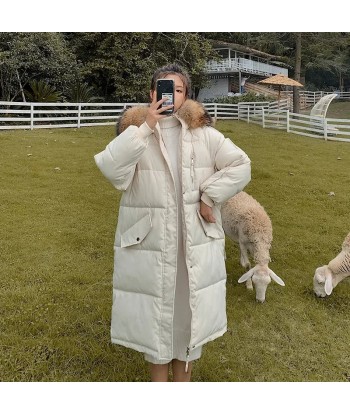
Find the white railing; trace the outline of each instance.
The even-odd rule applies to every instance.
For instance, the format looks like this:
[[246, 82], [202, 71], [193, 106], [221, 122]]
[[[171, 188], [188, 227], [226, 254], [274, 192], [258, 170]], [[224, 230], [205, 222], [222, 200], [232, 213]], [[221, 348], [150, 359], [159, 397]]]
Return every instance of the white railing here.
[[146, 104], [124, 103], [38, 103], [16, 102], [0, 102], [0, 129], [23, 129], [46, 128], [58, 128], [69, 127], [78, 128], [86, 126], [91, 126], [114, 125], [119, 116], [126, 108], [138, 105], [148, 105]]
[[287, 110], [289, 107], [289, 102], [287, 99], [283, 99], [283, 100], [271, 102], [241, 102], [237, 104], [209, 103], [205, 103], [203, 104], [212, 117], [216, 119], [223, 119], [244, 120], [250, 122], [254, 122], [252, 117], [256, 114], [260, 114], [262, 108], [272, 111], [276, 109], [283, 110]]
[[232, 71], [235, 72], [242, 71], [254, 74], [269, 76], [270, 75], [280, 74], [284, 74], [288, 77], [288, 71], [287, 69], [261, 62], [250, 59], [240, 58], [236, 58], [227, 59], [229, 58], [218, 61], [209, 61], [206, 67], [206, 71], [210, 73], [224, 72], [228, 72]]
[[209, 113], [215, 118], [220, 119], [227, 119], [240, 120], [260, 125], [264, 128], [272, 128], [284, 130], [291, 133], [317, 138], [322, 138], [326, 140], [341, 141], [350, 142], [350, 119], [336, 119], [297, 114], [290, 112], [288, 108], [288, 100], [282, 100], [279, 102], [256, 102], [252, 103], [246, 102], [242, 102], [238, 104], [215, 104], [217, 103], [204, 104]]
[[[125, 108], [140, 105], [148, 105], [144, 103], [120, 103], [116, 104], [96, 103], [82, 103], [78, 104], [68, 103], [38, 103], [0, 102], [0, 129], [7, 129], [61, 128], [66, 127], [80, 128], [86, 126], [114, 125]], [[217, 119], [223, 119], [240, 120], [260, 125], [264, 128], [276, 128], [285, 130], [291, 133], [329, 140], [350, 142], [350, 119], [340, 119], [324, 118], [293, 113], [289, 111], [289, 100], [284, 99], [277, 102], [242, 102], [235, 104], [207, 103], [203, 104], [210, 114]]]
[[[214, 104], [204, 104], [210, 114], [216, 118], [240, 120], [260, 125], [264, 128], [272, 128], [284, 130], [291, 133], [328, 140], [350, 142], [350, 119], [336, 119], [298, 114], [290, 112], [289, 109], [282, 109], [281, 100], [278, 107], [278, 102], [268, 103], [250, 103], [228, 104]], [[233, 117], [227, 115], [231, 110]], [[228, 109], [231, 105], [232, 109]]]
[[283, 74], [287, 76], [288, 76], [288, 71], [287, 69], [261, 62], [256, 61], [249, 59], [239, 58], [239, 63], [241, 70], [252, 73], [264, 75], [268, 75]]
[[[86, 126], [91, 126], [114, 125], [119, 118], [124, 109], [138, 105], [148, 105], [144, 103], [120, 103], [116, 104], [108, 103], [46, 103], [0, 102], [0, 129], [26, 129], [49, 128], [80, 128]], [[267, 108], [277, 108], [278, 103], [264, 102], [243, 102], [235, 105], [229, 104], [204, 104], [208, 110], [215, 118], [226, 119], [239, 119], [239, 107], [241, 116], [244, 117], [244, 108], [248, 107], [252, 108], [264, 106]], [[280, 100], [280, 109], [285, 109], [288, 105], [287, 100]]]
[[[319, 99], [326, 95], [332, 94], [336, 93], [337, 95], [336, 99], [350, 100], [350, 92], [342, 92], [336, 91], [330, 92], [318, 91], [314, 91], [300, 90], [299, 93], [299, 98], [301, 103], [304, 107], [313, 106], [319, 101]], [[293, 91], [282, 91], [281, 95], [286, 96], [293, 97]]]

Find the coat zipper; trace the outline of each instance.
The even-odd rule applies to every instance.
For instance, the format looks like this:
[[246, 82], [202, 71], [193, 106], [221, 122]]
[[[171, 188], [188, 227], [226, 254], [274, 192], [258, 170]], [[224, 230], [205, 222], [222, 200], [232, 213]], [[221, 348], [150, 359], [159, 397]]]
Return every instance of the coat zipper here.
[[[191, 162], [190, 173], [192, 181], [192, 190], [194, 190], [194, 153], [193, 138], [191, 134], [191, 143], [192, 147], [191, 158]], [[185, 230], [184, 238], [185, 246], [184, 253], [185, 251], [185, 256], [187, 259], [187, 229], [183, 206], [184, 206], [183, 200], [182, 202], [182, 217], [183, 223]], [[181, 185], [183, 190], [183, 182], [184, 184], [183, 177], [182, 163], [183, 161], [183, 132], [181, 132]], [[190, 343], [186, 349], [186, 354], [185, 373], [188, 373], [189, 360], [190, 348]], [[192, 309], [191, 312], [191, 332], [190, 337], [192, 337]], [[190, 309], [191, 307], [191, 302], [189, 297]], [[187, 262], [186, 260], [186, 264], [187, 266]], [[189, 293], [190, 295], [190, 291], [189, 289]]]
[[195, 190], [194, 183], [194, 159], [195, 155], [193, 142], [193, 138], [191, 135], [191, 144], [192, 148], [191, 157], [191, 164], [190, 173], [192, 181], [192, 190]]
[[[161, 151], [165, 161], [168, 167], [173, 183], [175, 191], [176, 216], [176, 227], [178, 230], [178, 202], [177, 198], [175, 180], [172, 172], [171, 163], [169, 158], [167, 154], [167, 151], [164, 144], [163, 139], [160, 132], [160, 135], [158, 131], [157, 131], [159, 138], [158, 138]], [[173, 307], [172, 316], [174, 319], [174, 309], [175, 299], [176, 285], [177, 263], [177, 253], [176, 255], [175, 276], [175, 280], [173, 292]], [[178, 232], [177, 230], [176, 246], [176, 250], [178, 250]], [[173, 348], [173, 338], [172, 340], [172, 350]]]
[[192, 152], [191, 157], [191, 166], [190, 173], [192, 181], [192, 190], [194, 190], [194, 155]]

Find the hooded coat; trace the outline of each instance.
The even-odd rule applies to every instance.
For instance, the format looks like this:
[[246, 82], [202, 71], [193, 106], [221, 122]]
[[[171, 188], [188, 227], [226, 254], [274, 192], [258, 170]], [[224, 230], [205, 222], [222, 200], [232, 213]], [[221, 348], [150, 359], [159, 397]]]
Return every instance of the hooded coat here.
[[[169, 157], [163, 142], [158, 123], [153, 132], [146, 123], [147, 107], [134, 107], [125, 112], [118, 125], [118, 136], [108, 144], [105, 150], [95, 156], [96, 164], [107, 179], [119, 190], [123, 191], [120, 203], [118, 222], [114, 244], [113, 300], [111, 330], [111, 342], [149, 354], [158, 360], [172, 360], [174, 302], [177, 270], [178, 206], [174, 178], [171, 170]], [[175, 114], [182, 124], [178, 164], [182, 181], [182, 225], [185, 258], [188, 272], [190, 309], [192, 314], [190, 343], [187, 350], [192, 350], [224, 334], [227, 329], [226, 304], [225, 236], [222, 227], [220, 205], [245, 187], [250, 180], [250, 160], [244, 152], [210, 125], [212, 120], [201, 104], [188, 99]], [[201, 199], [212, 208], [216, 223], [207, 223], [199, 213]]]

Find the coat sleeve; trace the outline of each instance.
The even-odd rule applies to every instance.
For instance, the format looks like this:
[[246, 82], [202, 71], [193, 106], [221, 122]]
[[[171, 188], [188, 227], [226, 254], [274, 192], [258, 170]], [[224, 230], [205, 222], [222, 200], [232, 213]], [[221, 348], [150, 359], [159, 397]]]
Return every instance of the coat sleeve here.
[[145, 122], [140, 127], [130, 126], [117, 137], [109, 143], [103, 151], [93, 156], [98, 167], [106, 178], [119, 190], [126, 190], [133, 178], [137, 164], [148, 145], [149, 137], [153, 132]]
[[251, 166], [250, 160], [246, 153], [238, 147], [229, 139], [223, 137], [220, 132], [220, 138], [218, 147], [215, 156], [215, 166], [217, 171], [199, 186], [202, 193], [201, 200], [208, 205], [212, 207], [215, 204], [221, 204], [242, 190], [248, 184], [251, 179]]

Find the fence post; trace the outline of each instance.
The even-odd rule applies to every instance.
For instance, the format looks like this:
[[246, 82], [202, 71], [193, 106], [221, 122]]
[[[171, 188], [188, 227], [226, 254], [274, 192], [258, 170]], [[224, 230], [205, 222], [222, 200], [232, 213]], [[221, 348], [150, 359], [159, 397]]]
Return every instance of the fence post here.
[[77, 128], [80, 128], [81, 120], [81, 105], [79, 102], [78, 109], [78, 115]]
[[263, 106], [262, 109], [262, 127], [265, 128], [265, 110]]
[[240, 120], [240, 107], [241, 107], [239, 102], [238, 105], [238, 120]]
[[289, 117], [289, 110], [287, 110], [286, 115], [287, 129], [288, 134], [290, 132]]
[[214, 106], [214, 119], [217, 120], [217, 103], [215, 103]]
[[247, 106], [247, 121], [249, 124], [250, 120], [250, 106]]
[[325, 117], [323, 125], [324, 129], [324, 138], [327, 142], [327, 120]]
[[34, 105], [32, 102], [30, 105], [30, 129], [33, 130], [34, 126]]

